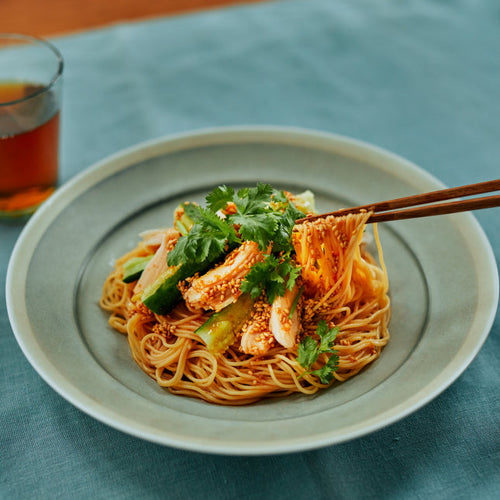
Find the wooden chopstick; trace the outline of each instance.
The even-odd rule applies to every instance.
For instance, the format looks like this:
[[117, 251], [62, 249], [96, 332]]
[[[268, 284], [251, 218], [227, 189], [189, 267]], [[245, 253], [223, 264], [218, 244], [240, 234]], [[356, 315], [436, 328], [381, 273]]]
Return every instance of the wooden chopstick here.
[[[297, 220], [296, 225], [304, 222], [326, 217], [331, 215], [338, 216], [365, 211], [373, 212], [367, 222], [380, 222], [454, 213], [500, 206], [500, 195], [496, 195], [456, 201], [445, 203], [431, 203], [455, 198], [496, 191], [500, 190], [500, 179], [436, 191], [359, 206], [322, 214], [308, 216]], [[402, 208], [406, 210], [396, 210]]]

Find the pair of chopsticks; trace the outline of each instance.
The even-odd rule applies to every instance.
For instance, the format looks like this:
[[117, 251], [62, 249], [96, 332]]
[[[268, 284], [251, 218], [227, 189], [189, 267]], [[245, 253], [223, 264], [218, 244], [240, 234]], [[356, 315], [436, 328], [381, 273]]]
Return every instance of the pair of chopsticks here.
[[472, 196], [477, 194], [490, 193], [500, 190], [500, 179], [435, 191], [366, 205], [343, 209], [333, 212], [309, 216], [297, 220], [296, 224], [330, 216], [339, 216], [363, 211], [373, 212], [367, 222], [372, 223], [399, 220], [445, 214], [496, 207], [500, 206], [500, 195], [495, 195], [469, 199], [465, 199], [444, 203], [434, 203], [452, 199]]

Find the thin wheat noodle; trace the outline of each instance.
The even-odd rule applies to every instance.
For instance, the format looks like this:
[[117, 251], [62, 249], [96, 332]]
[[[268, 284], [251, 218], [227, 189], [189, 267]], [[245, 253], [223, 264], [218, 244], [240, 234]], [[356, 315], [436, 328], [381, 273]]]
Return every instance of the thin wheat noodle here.
[[[249, 404], [264, 398], [290, 395], [294, 393], [313, 394], [326, 387], [315, 375], [304, 373], [304, 369], [297, 361], [297, 345], [290, 349], [282, 348], [277, 344], [261, 357], [240, 353], [237, 343], [222, 354], [212, 354], [194, 331], [210, 317], [208, 313], [190, 310], [182, 302], [167, 316], [158, 316], [147, 309], [134, 295], [134, 284], [123, 283], [123, 263], [132, 257], [148, 255], [152, 251], [143, 242], [120, 258], [104, 283], [100, 305], [109, 315], [109, 326], [127, 336], [132, 357], [140, 368], [151, 378], [174, 394], [200, 398], [211, 403], [229, 405]], [[319, 318], [341, 328], [334, 345], [339, 359], [338, 368], [334, 375], [336, 381], [343, 381], [353, 376], [378, 357], [390, 337], [387, 328], [390, 312], [387, 275], [376, 224], [374, 230], [374, 237], [377, 247], [379, 264], [366, 252], [362, 238], [368, 214], [351, 214], [346, 216], [304, 223], [294, 228], [293, 239], [298, 264], [302, 266], [304, 293], [300, 302], [302, 313], [302, 335], [312, 334]], [[329, 358], [322, 354], [315, 365], [320, 366]]]

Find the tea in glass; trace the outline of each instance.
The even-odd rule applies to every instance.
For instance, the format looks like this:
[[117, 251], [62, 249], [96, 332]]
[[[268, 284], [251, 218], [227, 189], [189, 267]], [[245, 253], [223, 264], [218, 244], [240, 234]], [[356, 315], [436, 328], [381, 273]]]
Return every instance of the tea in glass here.
[[10, 218], [31, 214], [54, 190], [57, 184], [58, 174], [59, 124], [61, 79], [63, 64], [61, 55], [53, 46], [42, 40], [24, 35], [0, 34], [0, 218]]

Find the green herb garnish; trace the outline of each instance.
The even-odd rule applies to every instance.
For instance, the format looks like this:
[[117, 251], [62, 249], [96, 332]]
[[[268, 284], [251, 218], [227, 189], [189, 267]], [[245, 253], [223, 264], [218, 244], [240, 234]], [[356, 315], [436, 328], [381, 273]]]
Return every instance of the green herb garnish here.
[[[268, 184], [259, 183], [256, 187], [244, 188], [237, 191], [225, 185], [217, 187], [206, 196], [207, 209], [191, 203], [183, 205], [186, 214], [193, 220], [194, 224], [186, 235], [180, 237], [174, 248], [168, 255], [168, 264], [172, 266], [188, 262], [200, 263], [220, 257], [246, 240], [256, 241], [262, 251], [271, 252], [262, 263], [252, 267], [251, 276], [241, 290], [250, 292], [253, 297], [265, 290], [270, 301], [278, 295], [283, 295], [286, 289], [292, 287], [301, 270], [294, 265], [290, 256], [293, 251], [291, 236], [295, 220], [305, 215], [286, 199], [285, 193], [274, 189]], [[219, 211], [228, 209], [225, 216], [220, 216]]]
[[194, 224], [188, 233], [184, 236], [180, 237], [172, 251], [168, 253], [168, 265], [173, 266], [183, 263], [201, 263], [209, 260], [213, 260], [223, 253], [228, 246], [236, 246], [240, 241], [233, 226], [228, 223], [214, 212], [210, 210], [196, 205], [191, 204], [185, 206], [186, 212], [193, 220]]
[[277, 296], [283, 296], [287, 288], [291, 290], [300, 274], [301, 268], [296, 266], [294, 262], [289, 255], [283, 256], [275, 256], [271, 254], [266, 256], [263, 261], [255, 264], [245, 278], [240, 287], [242, 291], [250, 294], [252, 298], [256, 298], [260, 295], [262, 291], [266, 292], [268, 301], [271, 305]]
[[[333, 374], [338, 368], [338, 359], [337, 351], [333, 350], [334, 341], [339, 331], [338, 326], [330, 329], [325, 321], [321, 319], [317, 326], [316, 333], [319, 337], [319, 343], [313, 338], [309, 336], [304, 337], [299, 344], [298, 349], [297, 362], [307, 370], [301, 376], [308, 374], [318, 376], [323, 384], [329, 384], [334, 378]], [[318, 359], [321, 354], [330, 354], [328, 360], [321, 368], [314, 370], [310, 369]]]

